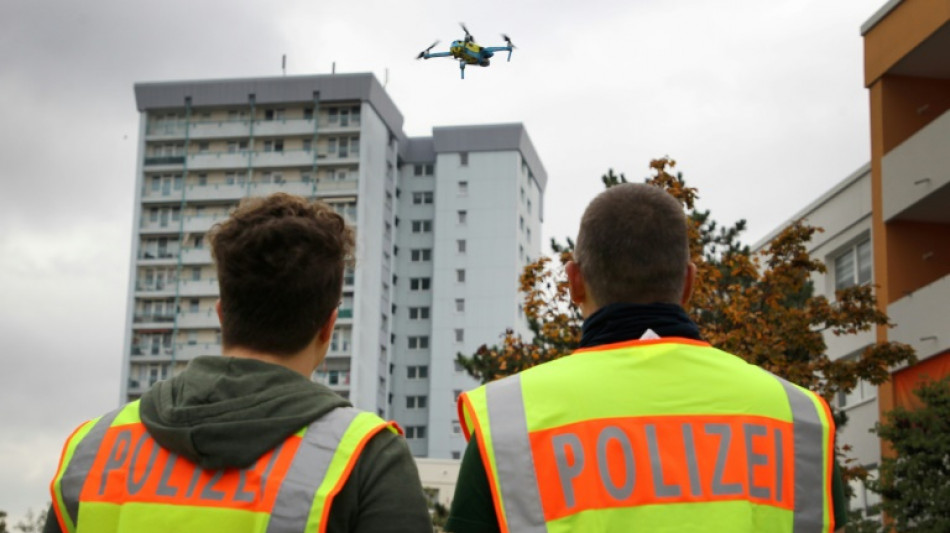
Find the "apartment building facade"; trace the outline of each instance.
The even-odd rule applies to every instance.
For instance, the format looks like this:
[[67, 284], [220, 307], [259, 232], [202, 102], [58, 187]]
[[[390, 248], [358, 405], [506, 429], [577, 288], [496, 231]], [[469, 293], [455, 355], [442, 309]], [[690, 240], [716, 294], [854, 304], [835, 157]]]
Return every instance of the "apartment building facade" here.
[[[538, 242], [544, 171], [521, 125], [444, 129], [469, 132], [465, 142], [436, 151], [427, 149], [443, 136], [437, 127], [433, 138], [408, 139], [402, 130], [403, 116], [371, 73], [149, 83], [135, 84], [140, 123], [135, 209], [121, 400], [135, 399], [157, 381], [174, 375], [196, 356], [221, 354], [220, 328], [214, 307], [219, 292], [206, 235], [241, 199], [281, 191], [327, 202], [357, 229], [356, 266], [346, 272], [342, 302], [328, 357], [312, 377], [366, 410], [390, 417], [411, 428], [410, 444], [417, 455], [458, 447], [434, 442], [455, 441], [448, 420], [437, 427], [413, 417], [421, 412], [448, 417], [441, 409], [423, 407], [412, 412], [390, 407], [410, 396], [435, 397], [427, 388], [467, 382], [453, 370], [447, 373], [458, 349], [470, 346], [455, 341], [459, 329], [474, 343], [491, 342], [504, 328], [518, 328], [516, 240], [519, 234], [516, 204], [474, 201], [490, 184], [522, 178], [522, 167], [534, 177], [538, 221], [532, 228]], [[397, 298], [428, 300], [429, 314], [446, 311], [436, 305], [451, 288], [445, 277], [467, 271], [466, 286], [487, 298], [485, 306], [514, 309], [501, 320], [480, 326], [480, 313], [458, 315], [452, 323], [416, 333], [419, 323], [401, 320], [415, 305], [401, 305]], [[510, 248], [511, 261], [494, 263], [496, 276], [512, 280], [503, 292], [480, 286], [479, 262], [468, 263], [455, 256], [467, 234], [451, 238], [450, 215], [457, 218], [459, 210], [471, 212], [472, 259], [478, 250]], [[465, 151], [474, 165], [466, 171], [472, 196], [452, 195], [449, 187], [459, 187], [452, 161]], [[474, 223], [486, 218], [482, 210], [505, 205], [508, 222], [487, 230]], [[413, 249], [428, 248], [426, 267], [411, 261]], [[475, 165], [485, 159], [511, 162], [503, 169]], [[410, 337], [426, 337], [427, 348], [403, 346]], [[431, 377], [394, 379], [408, 373], [407, 366]], [[496, 241], [481, 248], [477, 242], [487, 234]], [[541, 245], [537, 244], [525, 253], [536, 258]], [[492, 326], [501, 328], [488, 337], [479, 335]], [[416, 205], [414, 192], [426, 192]], [[523, 144], [510, 142], [511, 131]], [[414, 281], [418, 289], [403, 295]], [[481, 308], [473, 299], [471, 309]]]
[[[852, 446], [851, 456], [873, 473], [889, 449], [869, 430], [884, 414], [898, 406], [913, 408], [917, 403], [912, 392], [922, 380], [939, 379], [950, 375], [950, 142], [950, 0], [890, 0], [861, 27], [865, 52], [865, 85], [869, 89], [871, 129], [871, 161], [794, 216], [826, 230], [811, 244], [810, 253], [825, 262], [829, 272], [813, 277], [815, 291], [833, 299], [835, 290], [854, 284], [874, 283], [879, 307], [887, 313], [893, 325], [846, 337], [825, 336], [831, 358], [857, 357], [870, 343], [892, 341], [913, 346], [919, 362], [891, 370], [891, 379], [877, 387], [860, 381], [854, 391], [835, 400], [848, 416], [848, 423], [838, 432], [838, 443]], [[855, 480], [852, 508], [865, 510], [877, 502], [877, 496]], [[764, 247], [767, 238], [755, 248]]]

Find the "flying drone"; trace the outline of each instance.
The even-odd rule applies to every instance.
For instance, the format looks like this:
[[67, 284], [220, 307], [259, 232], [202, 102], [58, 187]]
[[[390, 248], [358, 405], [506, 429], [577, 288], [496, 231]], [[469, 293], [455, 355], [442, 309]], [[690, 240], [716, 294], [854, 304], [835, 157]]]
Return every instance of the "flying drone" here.
[[501, 34], [507, 45], [505, 46], [485, 47], [476, 43], [474, 38], [464, 25], [460, 23], [465, 35], [463, 39], [453, 41], [448, 52], [430, 52], [440, 41], [435, 42], [423, 51], [419, 53], [416, 59], [426, 59], [438, 57], [452, 57], [458, 60], [462, 79], [464, 79], [465, 65], [477, 65], [483, 67], [489, 66], [491, 58], [495, 52], [508, 51], [508, 61], [510, 61], [512, 52], [515, 47], [507, 35]]

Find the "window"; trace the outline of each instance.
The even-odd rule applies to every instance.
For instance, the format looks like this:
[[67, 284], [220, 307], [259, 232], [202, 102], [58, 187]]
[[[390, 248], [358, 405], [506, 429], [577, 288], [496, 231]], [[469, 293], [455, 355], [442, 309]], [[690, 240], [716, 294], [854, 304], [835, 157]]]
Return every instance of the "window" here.
[[432, 220], [412, 220], [412, 233], [426, 233], [432, 231]]
[[193, 313], [197, 313], [199, 310], [199, 306], [200, 302], [198, 298], [194, 298], [189, 300], [189, 312]]
[[455, 341], [459, 343], [463, 342], [464, 340], [464, 329], [456, 329], [454, 330], [455, 336]]
[[410, 319], [430, 319], [430, 307], [409, 307], [409, 315]]
[[199, 267], [192, 267], [192, 281], [200, 281], [201, 279], [201, 268]]
[[871, 282], [872, 272], [871, 244], [869, 238], [849, 248], [834, 259], [835, 290], [840, 290], [857, 285]]
[[424, 165], [424, 175], [429, 176], [435, 175], [434, 174], [434, 164], [429, 163], [431, 164], [428, 164]]
[[461, 452], [457, 451], [452, 451], [451, 454], [451, 458], [454, 460], [459, 460], [461, 456]]
[[279, 140], [268, 140], [264, 141], [264, 152], [282, 152], [284, 147], [283, 140], [277, 139]]
[[425, 191], [421, 192], [413, 192], [413, 204], [418, 205], [429, 204], [433, 204], [433, 196], [434, 196], [432, 191]]
[[519, 229], [524, 229], [524, 218], [520, 216], [519, 217]]
[[458, 224], [463, 225], [467, 223], [467, 211], [465, 210], [461, 210], [457, 211], [458, 220]]
[[201, 186], [206, 186], [207, 184], [207, 174], [205, 173], [202, 173], [198, 174], [198, 185]]
[[463, 391], [460, 389], [455, 389], [453, 392], [453, 403], [457, 403], [458, 400]]
[[466, 253], [466, 240], [462, 239], [458, 239], [460, 240], [457, 240], [457, 249], [458, 253], [462, 254]]
[[416, 262], [431, 261], [431, 256], [432, 250], [427, 248], [425, 249], [412, 249], [410, 253], [412, 262]]
[[468, 152], [459, 152], [460, 161], [460, 165], [463, 166], [468, 166], [469, 156]]
[[430, 290], [431, 279], [429, 278], [410, 278], [410, 290], [415, 291]]
[[313, 118], [313, 108], [309, 107], [308, 108], [304, 108], [303, 113], [303, 118], [306, 120], [312, 120]]
[[876, 386], [864, 380], [859, 380], [854, 388], [850, 393], [838, 392], [838, 407], [844, 409], [858, 404], [866, 400], [873, 399], [876, 395]]
[[407, 426], [405, 429], [405, 439], [415, 439], [417, 438], [421, 439], [426, 437], [426, 426]]
[[406, 396], [406, 407], [410, 409], [421, 408], [427, 408], [427, 395], [419, 395], [417, 396]]
[[413, 349], [427, 349], [429, 346], [429, 336], [408, 336], [408, 348]]
[[452, 423], [452, 433], [455, 434], [459, 434], [461, 433], [461, 429], [460, 422], [457, 420], [453, 420]]
[[418, 365], [414, 366], [407, 366], [407, 378], [412, 379], [424, 379], [428, 377], [428, 369], [427, 365]]
[[468, 182], [466, 181], [459, 181], [458, 184], [458, 194], [461, 195], [467, 195], [468, 191]]
[[526, 203], [527, 211], [528, 215], [532, 213], [532, 203], [530, 199], [528, 199]]
[[531, 230], [532, 229], [528, 228], [526, 230], [526, 239], [530, 244], [531, 238]]
[[464, 312], [465, 310], [465, 300], [463, 299], [455, 299], [455, 307], [457, 312]]
[[456, 272], [457, 278], [457, 282], [460, 283], [464, 283], [466, 278], [465, 271], [464, 269], [457, 269]]
[[[865, 484], [859, 479], [851, 479], [849, 483], [852, 493], [849, 503], [849, 510], [859, 512], [866, 518], [871, 518], [879, 516], [880, 510], [878, 506], [881, 502], [880, 495], [868, 489]], [[868, 472], [868, 480], [877, 479], [878, 473], [876, 465], [866, 465], [865, 467]]]
[[465, 370], [464, 368], [459, 361], [455, 360], [454, 363], [454, 368], [456, 372], [461, 372]]

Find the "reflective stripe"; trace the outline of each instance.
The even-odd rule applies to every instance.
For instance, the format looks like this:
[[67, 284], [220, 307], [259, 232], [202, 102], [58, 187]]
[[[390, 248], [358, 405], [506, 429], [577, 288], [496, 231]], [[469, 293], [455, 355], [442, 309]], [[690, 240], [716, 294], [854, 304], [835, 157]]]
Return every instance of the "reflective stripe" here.
[[80, 496], [84, 484], [97, 456], [100, 446], [107, 431], [116, 417], [125, 407], [125, 406], [102, 416], [99, 420], [80, 442], [77, 446], [73, 455], [63, 474], [60, 483], [60, 489], [66, 512], [69, 516], [74, 526], [78, 528], [77, 520], [78, 520]]
[[354, 408], [337, 408], [309, 425], [279, 490], [268, 524], [266, 533], [299, 532], [305, 531], [309, 513], [314, 503], [316, 493], [324, 479], [344, 434], [352, 422], [360, 412]]
[[485, 391], [491, 437], [505, 517], [508, 531], [538, 533], [547, 531], [543, 514], [527, 426], [525, 408], [522, 395], [520, 373], [487, 385]]
[[782, 385], [788, 398], [793, 418], [794, 459], [794, 531], [824, 531], [824, 512], [825, 486], [823, 478], [823, 471], [825, 466], [823, 425], [814, 403], [808, 394], [781, 377], [773, 375]]

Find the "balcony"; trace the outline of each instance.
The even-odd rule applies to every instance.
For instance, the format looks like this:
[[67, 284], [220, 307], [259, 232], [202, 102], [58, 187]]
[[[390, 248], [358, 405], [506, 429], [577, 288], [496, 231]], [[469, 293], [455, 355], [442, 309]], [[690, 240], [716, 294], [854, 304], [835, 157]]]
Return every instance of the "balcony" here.
[[148, 295], [149, 296], [157, 296], [168, 295], [173, 296], [176, 289], [176, 282], [172, 280], [155, 280], [150, 283], [141, 280], [137, 282], [135, 288], [136, 296]]
[[179, 233], [180, 221], [176, 219], [168, 219], [154, 222], [146, 220], [140, 225], [140, 233], [143, 234], [153, 235], [168, 234], [175, 234]]
[[217, 314], [214, 309], [209, 309], [205, 311], [189, 312], [180, 313], [178, 317], [178, 324], [179, 328], [197, 329], [216, 329], [220, 328], [220, 323]]
[[179, 285], [178, 290], [180, 297], [186, 297], [213, 296], [218, 296], [219, 287], [216, 279], [204, 279], [200, 280], [182, 280]]
[[181, 360], [190, 360], [200, 356], [221, 356], [221, 345], [218, 343], [181, 343], [176, 345], [177, 350], [176, 355], [176, 359]]
[[349, 389], [350, 381], [350, 371], [339, 371], [331, 370], [329, 371], [316, 371], [313, 375], [313, 381], [326, 386], [335, 391], [343, 391]]
[[254, 123], [254, 137], [275, 136], [307, 135], [312, 136], [314, 132], [314, 123], [312, 119], [279, 119], [275, 120], [256, 120]]
[[358, 190], [358, 179], [338, 180], [320, 180], [316, 188], [317, 192], [319, 196], [348, 196], [357, 194]]
[[181, 255], [181, 263], [187, 265], [203, 265], [212, 263], [210, 249], [202, 248], [185, 248]]
[[882, 162], [883, 206], [883, 215], [885, 222], [894, 219], [940, 222], [950, 222], [946, 207], [950, 202], [950, 169], [950, 111], [947, 111], [885, 155]]
[[152, 120], [147, 124], [146, 131], [146, 140], [164, 140], [184, 138], [186, 133], [186, 121], [182, 120], [173, 121], [159, 120]]
[[247, 186], [246, 182], [242, 181], [228, 184], [190, 185], [186, 188], [185, 195], [187, 199], [191, 201], [210, 200], [226, 200], [235, 201], [239, 200], [245, 196], [247, 192]]
[[131, 352], [131, 356], [140, 362], [158, 362], [171, 360], [173, 353], [173, 349], [171, 346], [149, 345], [132, 345]]
[[185, 161], [185, 155], [162, 155], [160, 156], [146, 156], [143, 161], [144, 165], [151, 171], [172, 170], [180, 170]]
[[923, 359], [946, 350], [950, 349], [950, 313], [945, 312], [950, 301], [950, 274], [939, 279], [899, 299], [888, 306], [887, 311], [890, 318], [895, 327], [888, 332], [888, 340], [909, 344], [914, 348], [919, 358]]
[[284, 151], [258, 151], [252, 152], [252, 160], [254, 168], [287, 167], [303, 167], [312, 166], [314, 162], [314, 152], [311, 150], [286, 150]]
[[[196, 215], [184, 217], [183, 226], [183, 232], [188, 233], [205, 233], [210, 230], [212, 226], [218, 222], [225, 220], [228, 217], [226, 213], [220, 213], [213, 215]], [[178, 227], [176, 223], [176, 232]]]
[[157, 328], [169, 328], [174, 323], [175, 317], [173, 313], [136, 313], [133, 317], [133, 322], [136, 327], [140, 327], [152, 329]]
[[192, 123], [190, 127], [189, 134], [191, 139], [229, 138], [245, 138], [250, 136], [249, 123], [247, 120], [223, 120], [221, 121], [197, 121]]
[[217, 152], [202, 152], [188, 155], [188, 169], [196, 171], [211, 169], [244, 169], [248, 168], [248, 159], [251, 152], [245, 151], [221, 151]]
[[144, 266], [174, 265], [177, 261], [177, 249], [170, 249], [158, 251], [153, 248], [140, 250], [138, 255], [139, 263]]

